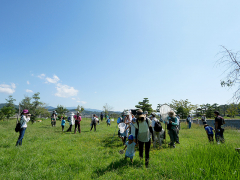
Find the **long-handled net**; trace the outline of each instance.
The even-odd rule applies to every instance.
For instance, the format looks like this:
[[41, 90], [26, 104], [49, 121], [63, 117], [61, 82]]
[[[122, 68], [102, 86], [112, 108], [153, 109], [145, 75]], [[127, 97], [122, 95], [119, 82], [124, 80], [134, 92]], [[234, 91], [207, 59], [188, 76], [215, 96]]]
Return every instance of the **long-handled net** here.
[[165, 125], [165, 148], [166, 146], [166, 137], [167, 127], [168, 121], [167, 116], [168, 118], [168, 113], [172, 110], [171, 107], [165, 104], [161, 106], [159, 110], [160, 111], [161, 119], [164, 123]]

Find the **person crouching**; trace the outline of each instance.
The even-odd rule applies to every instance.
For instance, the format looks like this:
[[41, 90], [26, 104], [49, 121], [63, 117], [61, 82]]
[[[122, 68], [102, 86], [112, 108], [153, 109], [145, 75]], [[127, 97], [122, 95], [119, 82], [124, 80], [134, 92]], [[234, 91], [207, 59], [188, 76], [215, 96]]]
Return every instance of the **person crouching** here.
[[209, 141], [210, 142], [214, 142], [214, 137], [213, 139], [214, 135], [213, 131], [214, 129], [212, 127], [207, 124], [206, 125], [205, 123], [204, 128], [207, 134]]

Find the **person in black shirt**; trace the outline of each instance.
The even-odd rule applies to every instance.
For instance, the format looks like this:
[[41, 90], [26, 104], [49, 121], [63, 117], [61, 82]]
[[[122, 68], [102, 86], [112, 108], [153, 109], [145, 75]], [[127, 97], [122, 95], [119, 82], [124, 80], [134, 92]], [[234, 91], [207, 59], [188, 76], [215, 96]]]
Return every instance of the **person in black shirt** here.
[[220, 140], [223, 144], [225, 142], [223, 134], [224, 132], [224, 128], [223, 130], [222, 125], [224, 124], [224, 120], [220, 115], [219, 117], [219, 112], [217, 111], [214, 112], [215, 118], [215, 135], [216, 141], [219, 145], [220, 141], [219, 143]]

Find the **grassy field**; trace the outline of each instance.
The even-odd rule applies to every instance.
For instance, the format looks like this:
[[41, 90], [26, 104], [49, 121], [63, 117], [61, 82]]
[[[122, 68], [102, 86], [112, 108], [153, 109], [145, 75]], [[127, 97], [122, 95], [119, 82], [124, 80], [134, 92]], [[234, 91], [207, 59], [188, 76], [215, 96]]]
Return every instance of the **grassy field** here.
[[[22, 147], [14, 147], [19, 134], [14, 131], [15, 125], [15, 120], [0, 122], [0, 179], [99, 179], [225, 179], [240, 179], [240, 155], [235, 150], [236, 147], [240, 147], [240, 133], [238, 130], [226, 129], [225, 134], [226, 143], [218, 145], [216, 144], [209, 144], [205, 133], [203, 127], [193, 124], [192, 129], [187, 129], [187, 125], [182, 122], [180, 134], [180, 145], [177, 145], [175, 149], [165, 148], [167, 147], [153, 149], [151, 145], [149, 168], [145, 169], [144, 162], [139, 161], [138, 150], [132, 165], [129, 159], [124, 161], [124, 155], [120, 155], [118, 151], [123, 148], [122, 144], [116, 134], [113, 139], [113, 143], [111, 143], [116, 125], [116, 121], [108, 128], [104, 122], [97, 126], [97, 132], [90, 132], [90, 119], [83, 119], [81, 123], [82, 130], [82, 134], [75, 134], [67, 132], [61, 132], [60, 121], [57, 122], [57, 127], [51, 127], [50, 120], [46, 120], [33, 124], [29, 123], [23, 141]], [[68, 124], [66, 124], [65, 130], [68, 128]], [[167, 143], [170, 139], [167, 135]]]

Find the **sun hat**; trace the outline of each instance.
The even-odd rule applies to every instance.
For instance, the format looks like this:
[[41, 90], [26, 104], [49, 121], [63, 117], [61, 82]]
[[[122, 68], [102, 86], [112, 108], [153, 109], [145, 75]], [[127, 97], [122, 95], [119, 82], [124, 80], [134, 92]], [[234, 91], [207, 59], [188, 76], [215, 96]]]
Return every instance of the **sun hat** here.
[[130, 112], [129, 111], [125, 111], [124, 114], [125, 115], [130, 115]]
[[168, 115], [173, 116], [175, 115], [175, 112], [171, 110], [171, 111], [168, 112]]
[[137, 115], [142, 115], [143, 113], [144, 112], [140, 109], [136, 111]]
[[133, 135], [129, 135], [128, 139], [133, 140]]
[[30, 112], [26, 109], [24, 109], [23, 112], [25, 114], [26, 114]]

